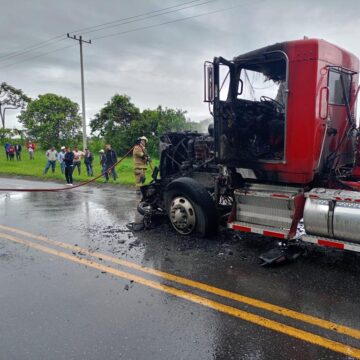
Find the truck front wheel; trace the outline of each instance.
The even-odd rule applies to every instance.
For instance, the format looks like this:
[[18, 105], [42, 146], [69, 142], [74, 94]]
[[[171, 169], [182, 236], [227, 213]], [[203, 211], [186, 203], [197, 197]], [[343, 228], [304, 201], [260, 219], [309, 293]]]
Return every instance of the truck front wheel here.
[[170, 220], [175, 230], [182, 235], [189, 235], [196, 232], [200, 237], [205, 237], [213, 235], [217, 231], [218, 221], [218, 217], [215, 204], [205, 187], [191, 178], [183, 177], [172, 181], [168, 186], [165, 192], [165, 199], [166, 209]]

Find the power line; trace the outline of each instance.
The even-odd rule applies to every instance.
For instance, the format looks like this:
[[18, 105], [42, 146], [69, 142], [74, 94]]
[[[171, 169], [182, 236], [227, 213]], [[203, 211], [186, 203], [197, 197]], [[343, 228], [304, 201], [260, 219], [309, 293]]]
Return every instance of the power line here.
[[[120, 32], [109, 34], [93, 38], [93, 40], [97, 40], [115, 36], [126, 34], [128, 33], [140, 31], [153, 28], [170, 24], [184, 21], [209, 15], [233, 9], [242, 6], [250, 4], [251, 4], [255, 3], [253, 2], [249, 3], [244, 3], [225, 8], [220, 9], [200, 14], [190, 16], [161, 23], [142, 27], [137, 28]], [[259, 2], [263, 1], [265, 0], [261, 0]]]
[[23, 49], [6, 55], [0, 56], [0, 61], [6, 61], [11, 58], [19, 56], [37, 49], [40, 48], [44, 47], [53, 42], [56, 43], [59, 41], [65, 40], [65, 38], [63, 39], [61, 38], [67, 34], [62, 34], [64, 35], [59, 35], [57, 36], [33, 45], [29, 47]]
[[193, 3], [201, 1], [202, 0], [191, 0], [193, 1], [189, 1], [175, 5], [167, 7], [161, 9], [143, 13], [141, 14], [135, 15], [104, 23], [92, 26], [79, 29], [72, 31], [72, 33], [79, 32], [86, 33], [86, 31], [100, 27], [110, 25], [115, 23], [133, 19], [140, 17], [154, 14], [160, 12], [179, 7]]
[[123, 22], [120, 24], [107, 25], [100, 28], [83, 32], [81, 33], [86, 34], [96, 32], [115, 27], [121, 26], [140, 21], [146, 20], [148, 19], [157, 17], [187, 9], [193, 8], [207, 4], [213, 2], [218, 1], [220, 0], [209, 0], [201, 3], [189, 6], [186, 6], [179, 9], [172, 10], [149, 16], [147, 16], [142, 19], [128, 20], [130, 21]]
[[[216, 10], [196, 15], [186, 17], [165, 22], [157, 24], [141, 27], [125, 31], [109, 34], [97, 37], [92, 40], [98, 40], [106, 38], [111, 37], [127, 34], [128, 33], [140, 31], [153, 28], [171, 24], [172, 23], [180, 22], [213, 14], [226, 11], [243, 6], [249, 5], [249, 4], [253, 5], [254, 2], [246, 2], [248, 3], [243, 3], [229, 7]], [[32, 57], [23, 59], [23, 60], [0, 67], [1, 69], [13, 66], [20, 63], [47, 55], [71, 47], [75, 45], [71, 45], [69, 46], [61, 47], [48, 52], [43, 53]], [[260, 3], [266, 0], [260, 0], [255, 3]]]
[[47, 55], [72, 47], [76, 46], [76, 44], [72, 45], [70, 45], [58, 48], [41, 54], [26, 58], [16, 62], [10, 64], [6, 64], [6, 65], [0, 67], [0, 69], [11, 67], [20, 63], [26, 62], [26, 61], [38, 58]]
[[[71, 33], [87, 31], [87, 32], [91, 32], [91, 29], [94, 29], [94, 31], [98, 31], [102, 29], [96, 30], [98, 28], [136, 18], [143, 17], [175, 8], [194, 3], [201, 1], [202, 0], [194, 0], [156, 10], [152, 11], [119, 19], [113, 21], [100, 24], [89, 27], [84, 28], [71, 31]], [[25, 48], [21, 50], [16, 51], [9, 54], [0, 56], [0, 62], [9, 60], [9, 59], [26, 54], [35, 50], [52, 45], [58, 42], [66, 40], [67, 33], [64, 33], [44, 41], [35, 44]], [[140, 21], [145, 20], [146, 18], [137, 20]], [[179, 9], [174, 11], [179, 11], [184, 9]], [[216, 0], [210, 0], [213, 1], [218, 1]], [[161, 14], [156, 16], [163, 15]]]

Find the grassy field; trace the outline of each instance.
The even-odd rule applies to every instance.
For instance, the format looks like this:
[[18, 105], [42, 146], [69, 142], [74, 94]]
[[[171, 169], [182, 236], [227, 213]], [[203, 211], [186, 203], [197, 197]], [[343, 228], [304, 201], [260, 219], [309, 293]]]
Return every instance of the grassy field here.
[[[35, 160], [30, 160], [27, 152], [23, 152], [21, 161], [16, 160], [12, 161], [6, 160], [5, 151], [0, 154], [0, 174], [9, 175], [29, 176], [47, 180], [53, 179], [66, 181], [62, 173], [58, 161], [56, 164], [55, 174], [52, 174], [51, 169], [43, 176], [43, 172], [47, 162], [44, 151], [37, 151], [35, 154]], [[114, 182], [111, 177], [109, 183], [113, 183], [127, 185], [134, 185], [134, 181], [132, 157], [128, 157], [116, 167], [116, 171], [119, 178]], [[85, 181], [92, 178], [86, 175], [86, 168], [82, 160], [81, 171], [81, 175], [79, 175], [76, 168], [73, 174], [74, 183]], [[93, 163], [94, 173], [95, 177], [101, 173], [101, 169], [99, 161], [99, 156], [95, 153], [95, 158]], [[151, 171], [149, 167], [146, 176], [148, 182], [151, 178]], [[105, 182], [105, 179], [102, 177], [95, 181], [101, 183]], [[152, 163], [157, 165], [157, 160]]]

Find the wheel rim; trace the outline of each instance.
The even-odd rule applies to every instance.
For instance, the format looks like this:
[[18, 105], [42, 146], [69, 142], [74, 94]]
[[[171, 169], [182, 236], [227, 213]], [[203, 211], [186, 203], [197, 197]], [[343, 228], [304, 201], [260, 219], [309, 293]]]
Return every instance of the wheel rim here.
[[190, 201], [184, 197], [177, 197], [172, 200], [170, 207], [170, 219], [172, 224], [176, 231], [183, 235], [187, 235], [194, 231], [196, 222], [196, 216], [194, 208]]

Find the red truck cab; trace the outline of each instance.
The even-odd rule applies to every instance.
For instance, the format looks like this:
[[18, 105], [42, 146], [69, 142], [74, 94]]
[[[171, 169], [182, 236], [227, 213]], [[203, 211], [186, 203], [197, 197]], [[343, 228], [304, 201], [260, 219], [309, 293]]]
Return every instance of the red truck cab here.
[[[236, 57], [231, 61], [218, 57], [211, 65], [211, 88], [207, 94], [213, 104], [216, 156], [219, 163], [238, 169], [243, 177], [249, 176], [259, 181], [304, 185], [324, 177], [336, 168], [353, 164], [356, 151], [355, 146], [355, 98], [358, 82], [359, 60], [352, 54], [323, 40], [313, 39], [305, 39], [274, 44]], [[276, 96], [263, 96], [261, 90], [271, 83], [278, 87]], [[263, 77], [263, 88], [256, 87], [256, 81], [259, 76]], [[250, 89], [253, 98], [246, 99], [246, 90]], [[226, 76], [222, 76], [225, 67]], [[223, 97], [224, 89], [227, 94]]]

